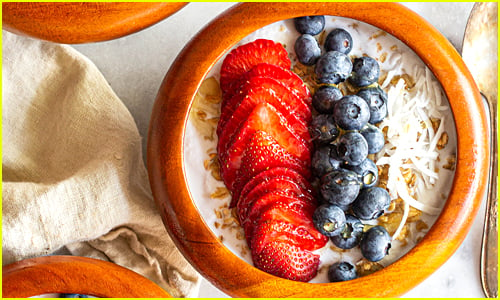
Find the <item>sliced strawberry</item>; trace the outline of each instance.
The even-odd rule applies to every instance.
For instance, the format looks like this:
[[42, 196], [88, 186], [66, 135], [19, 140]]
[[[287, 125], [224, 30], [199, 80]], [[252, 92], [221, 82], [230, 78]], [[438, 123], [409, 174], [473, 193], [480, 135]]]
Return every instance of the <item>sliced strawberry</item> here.
[[[304, 141], [300, 137], [296, 135], [282, 115], [277, 112], [272, 106], [266, 103], [262, 103], [257, 105], [248, 118], [242, 125], [238, 133], [233, 136], [232, 143], [226, 150], [220, 140], [218, 146], [219, 159], [221, 164], [221, 175], [227, 187], [233, 192], [233, 184], [235, 177], [241, 166], [243, 155], [247, 152], [247, 161], [250, 170], [244, 170], [251, 172], [243, 175], [252, 174], [251, 177], [259, 173], [251, 168], [256, 168], [260, 171], [273, 166], [267, 163], [268, 157], [275, 160], [276, 166], [296, 165], [309, 169], [311, 153], [309, 148]], [[254, 149], [250, 149], [251, 143], [249, 143], [257, 131], [266, 131], [266, 137], [261, 133], [258, 139], [253, 142]]]
[[322, 235], [314, 230], [314, 226], [312, 222], [312, 215], [316, 206], [309, 201], [288, 195], [282, 192], [273, 192], [255, 200], [247, 211], [247, 215], [240, 217], [240, 223], [244, 230], [247, 238], [251, 238], [254, 234], [253, 233], [256, 225], [262, 222], [270, 220], [282, 220], [293, 224], [306, 226], [311, 229], [311, 233], [315, 233], [317, 238], [322, 238]]
[[251, 140], [241, 159], [241, 164], [233, 178], [229, 176], [226, 180], [233, 183], [230, 185], [225, 185], [234, 193], [238, 193], [249, 180], [261, 172], [271, 168], [280, 167], [290, 168], [296, 171], [307, 179], [310, 178], [310, 160], [300, 160], [289, 152], [283, 147], [269, 134], [263, 131], [256, 131]]
[[223, 126], [237, 108], [245, 104], [246, 101], [250, 111], [253, 106], [261, 102], [268, 102], [277, 108], [279, 112], [286, 116], [290, 114], [297, 115], [305, 122], [310, 122], [312, 118], [311, 108], [306, 104], [290, 89], [285, 85], [279, 81], [269, 77], [255, 76], [248, 79], [241, 87], [238, 93], [237, 93], [221, 107], [221, 111], [220, 120], [222, 120], [221, 126]]
[[255, 66], [244, 74], [237, 80], [234, 83], [224, 96], [222, 104], [224, 106], [226, 101], [230, 99], [233, 95], [239, 91], [242, 85], [253, 77], [257, 76], [274, 78], [285, 85], [295, 93], [306, 105], [310, 106], [312, 100], [311, 94], [301, 78], [296, 74], [288, 69], [286, 69], [276, 65], [266, 63], [262, 63]]
[[231, 83], [239, 78], [243, 74], [259, 63], [267, 63], [277, 65], [287, 69], [291, 68], [291, 62], [285, 49], [282, 45], [271, 40], [262, 39], [258, 39], [254, 41], [240, 46], [232, 50], [225, 58], [222, 64], [220, 74], [220, 80], [221, 88], [224, 93], [231, 89]]
[[263, 247], [262, 251], [258, 252], [252, 251], [252, 257], [255, 267], [256, 267], [270, 274], [283, 278], [298, 281], [307, 282], [316, 276], [319, 264], [319, 255], [313, 253], [307, 250], [303, 250], [299, 247], [298, 247], [279, 240], [270, 242]]
[[264, 246], [274, 240], [283, 241], [307, 250], [313, 251], [319, 248], [316, 238], [303, 226], [290, 223], [285, 221], [277, 220], [269, 220], [260, 223], [256, 226], [250, 243], [252, 250], [259, 254], [262, 251]]
[[314, 191], [310, 183], [301, 175], [292, 169], [287, 168], [277, 167], [262, 172], [258, 174], [254, 177], [245, 185], [241, 191], [234, 191], [231, 202], [230, 207], [234, 207], [238, 203], [239, 199], [244, 197], [252, 190], [257, 186], [264, 182], [269, 181], [276, 178], [288, 179], [294, 182], [299, 185], [301, 189], [306, 191], [310, 194], [314, 196]]
[[[225, 117], [221, 115], [217, 129], [217, 133], [219, 137], [218, 144], [218, 152], [224, 155], [234, 136], [242, 126], [246, 119], [247, 120], [258, 105], [264, 103], [271, 105], [274, 110], [278, 112], [278, 115], [284, 119], [288, 129], [304, 141], [310, 150], [312, 150], [312, 140], [309, 132], [307, 123], [295, 114], [294, 110], [288, 107], [288, 105], [279, 98], [274, 91], [266, 88], [257, 86], [247, 93], [241, 103], [235, 111]], [[264, 118], [260, 123], [267, 122]]]
[[224, 153], [235, 135], [241, 127], [243, 123], [249, 116], [258, 104], [266, 103], [272, 106], [286, 122], [288, 127], [295, 134], [302, 139], [309, 149], [312, 150], [312, 139], [307, 126], [307, 123], [291, 110], [283, 109], [283, 105], [274, 103], [277, 101], [281, 102], [281, 100], [270, 90], [258, 87], [247, 94], [234, 113], [233, 112], [225, 122], [221, 117], [217, 127], [220, 149], [220, 153]]
[[247, 215], [247, 211], [253, 204], [256, 200], [263, 197], [263, 196], [272, 192], [276, 192], [278, 191], [284, 194], [301, 198], [311, 203], [316, 204], [316, 201], [309, 191], [305, 190], [298, 184], [286, 178], [274, 178], [268, 181], [264, 181], [259, 184], [246, 195], [240, 199], [240, 200], [237, 204], [239, 219], [245, 219]]

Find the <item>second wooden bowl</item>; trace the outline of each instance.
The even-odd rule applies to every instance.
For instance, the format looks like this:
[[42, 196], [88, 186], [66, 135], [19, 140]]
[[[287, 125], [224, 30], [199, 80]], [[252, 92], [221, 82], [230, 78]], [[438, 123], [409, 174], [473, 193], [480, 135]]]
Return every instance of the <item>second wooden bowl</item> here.
[[32, 3], [24, 2], [2, 3], [2, 18], [3, 28], [14, 33], [54, 42], [72, 44], [106, 41], [117, 38], [139, 31], [160, 21], [175, 13], [187, 4], [183, 2], [149, 3], [111, 3], [91, 2], [87, 3], [73, 2], [36, 2]]
[[69, 256], [45, 256], [20, 261], [4, 266], [2, 272], [2, 296], [6, 298], [23, 298], [56, 293], [68, 293], [110, 298], [170, 298], [169, 294], [153, 282], [130, 270], [109, 262], [85, 257]]

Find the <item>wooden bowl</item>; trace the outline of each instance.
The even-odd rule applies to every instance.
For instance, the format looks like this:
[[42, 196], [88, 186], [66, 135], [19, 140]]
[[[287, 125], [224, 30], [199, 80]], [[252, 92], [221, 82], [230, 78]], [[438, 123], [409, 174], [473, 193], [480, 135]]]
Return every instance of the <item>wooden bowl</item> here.
[[54, 42], [71, 44], [96, 42], [114, 39], [136, 32], [152, 25], [166, 18], [184, 7], [187, 3], [174, 2], [158, 3], [134, 3], [66, 2], [45, 3], [41, 2], [12, 2], [2, 4], [2, 14], [3, 28], [14, 33]]
[[[489, 155], [487, 143], [487, 123], [480, 94], [468, 70], [455, 49], [438, 31], [418, 15], [401, 5], [393, 3], [243, 3], [233, 7], [215, 19], [193, 38], [180, 54], [165, 77], [157, 96], [151, 119], [148, 146], [148, 170], [154, 197], [168, 231], [184, 255], [202, 275], [227, 294], [236, 297], [393, 297], [403, 294], [421, 282], [446, 261], [460, 245], [471, 226], [485, 191]], [[304, 15], [330, 15], [355, 19], [377, 27], [391, 34], [412, 49], [430, 69], [441, 84], [448, 99], [455, 120], [457, 136], [457, 155], [456, 172], [449, 196], [441, 214], [421, 242], [401, 258], [385, 268], [370, 275], [349, 281], [336, 283], [302, 283], [279, 278], [260, 271], [236, 256], [221, 243], [206, 224], [191, 197], [191, 192], [186, 180], [183, 151], [183, 145], [189, 113], [196, 91], [212, 67], [227, 51], [244, 37], [265, 25]]]
[[83, 257], [71, 256], [46, 256], [22, 260], [3, 267], [2, 276], [2, 295], [6, 298], [22, 298], [55, 293], [74, 293], [109, 298], [113, 297], [126, 298], [170, 298], [171, 296], [156, 284], [142, 276], [130, 270], [112, 263], [100, 260]]

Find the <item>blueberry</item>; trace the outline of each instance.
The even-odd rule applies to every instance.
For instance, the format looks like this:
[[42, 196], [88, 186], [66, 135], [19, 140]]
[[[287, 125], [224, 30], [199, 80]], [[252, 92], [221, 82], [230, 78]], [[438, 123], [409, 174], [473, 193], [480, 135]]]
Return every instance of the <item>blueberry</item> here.
[[354, 216], [350, 214], [346, 214], [346, 224], [340, 233], [330, 238], [334, 245], [342, 249], [351, 249], [357, 246], [359, 243], [363, 234], [363, 230], [364, 226], [359, 219]]
[[322, 86], [317, 89], [312, 98], [312, 104], [316, 111], [320, 113], [329, 113], [329, 114], [333, 113], [334, 103], [339, 100], [343, 97], [342, 93], [337, 87], [331, 86], [325, 85], [327, 86]]
[[349, 54], [352, 48], [353, 41], [351, 35], [345, 29], [338, 28], [331, 31], [327, 36], [324, 45], [326, 51], [338, 51], [345, 54]]
[[385, 144], [385, 140], [383, 132], [377, 127], [373, 125], [369, 124], [368, 124], [359, 131], [362, 136], [364, 137], [368, 144], [368, 153], [371, 154], [377, 153], [382, 149]]
[[351, 264], [347, 262], [337, 262], [330, 266], [328, 272], [328, 278], [330, 282], [337, 282], [350, 280], [355, 279], [359, 276], [357, 276], [356, 268]]
[[337, 169], [339, 170], [334, 170], [328, 173], [321, 178], [320, 192], [324, 200], [332, 204], [335, 204], [341, 206], [346, 206], [352, 203], [358, 195], [361, 187], [361, 183], [358, 179], [358, 175], [352, 171], [344, 169]]
[[380, 73], [380, 68], [376, 60], [372, 58], [367, 56], [362, 56], [364, 57], [355, 58], [353, 64], [352, 71], [352, 75], [350, 78], [350, 82], [356, 86], [361, 87], [367, 86], [374, 83], [378, 80]]
[[344, 133], [339, 139], [337, 146], [337, 151], [338, 157], [348, 165], [352, 165], [355, 166], [360, 164], [364, 161], [368, 154], [368, 145], [365, 139], [360, 133], [354, 131]]
[[344, 167], [348, 169], [357, 173], [362, 183], [362, 188], [372, 187], [376, 185], [378, 181], [378, 169], [374, 162], [370, 158], [366, 158], [362, 163], [356, 166], [348, 165]]
[[370, 116], [369, 123], [376, 124], [382, 121], [386, 117], [388, 113], [387, 104], [387, 94], [379, 87], [372, 88], [368, 88], [362, 89], [356, 94], [365, 100], [369, 106], [370, 112]]
[[322, 55], [318, 60], [315, 67], [315, 72], [317, 79], [320, 83], [333, 84], [337, 84], [346, 80], [350, 76], [352, 69], [352, 63], [348, 56], [340, 52], [336, 51], [329, 51]]
[[327, 144], [335, 140], [339, 135], [339, 131], [336, 125], [332, 115], [328, 114], [322, 114], [314, 116], [314, 117], [309, 128], [309, 131], [311, 135], [312, 140], [316, 143], [323, 144]]
[[390, 197], [388, 193], [385, 189], [378, 187], [370, 187], [372, 188], [362, 189], [359, 194], [355, 200], [351, 205], [352, 211], [356, 216], [362, 220], [371, 220], [376, 219], [382, 215], [388, 208], [390, 204]]
[[367, 123], [370, 118], [370, 112], [369, 107], [365, 100], [355, 95], [347, 95], [342, 98], [335, 103], [333, 114], [334, 118], [336, 122], [339, 127], [345, 130], [360, 130]]
[[321, 177], [327, 173], [340, 168], [342, 161], [337, 157], [336, 150], [334, 145], [325, 145], [317, 148], [314, 152], [312, 156], [311, 163], [312, 170], [314, 175], [318, 177]]
[[375, 262], [379, 261], [389, 254], [389, 251], [391, 247], [391, 238], [385, 228], [381, 226], [376, 226], [371, 228], [363, 234], [360, 244], [361, 253], [366, 259], [370, 261]]
[[320, 33], [324, 29], [325, 25], [325, 17], [321, 15], [317, 16], [307, 16], [294, 18], [294, 24], [296, 29], [299, 33], [304, 34], [316, 35]]
[[346, 220], [345, 214], [342, 209], [335, 205], [331, 204], [323, 204], [318, 206], [314, 212], [312, 217], [315, 228], [321, 233], [326, 236], [330, 237], [335, 235], [339, 233], [343, 228], [345, 224]]
[[58, 298], [89, 298], [89, 296], [88, 295], [80, 294], [67, 293], [63, 293], [59, 295], [60, 297]]
[[297, 58], [299, 62], [305, 65], [314, 65], [318, 59], [321, 55], [321, 50], [316, 39], [312, 36], [308, 34], [303, 34], [297, 38], [295, 43], [294, 48]]

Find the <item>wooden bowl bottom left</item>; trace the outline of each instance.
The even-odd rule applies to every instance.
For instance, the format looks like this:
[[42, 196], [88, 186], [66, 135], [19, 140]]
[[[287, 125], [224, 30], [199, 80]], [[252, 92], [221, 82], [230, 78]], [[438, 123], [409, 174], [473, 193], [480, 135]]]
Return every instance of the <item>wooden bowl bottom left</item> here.
[[4, 266], [2, 272], [2, 296], [6, 298], [22, 298], [54, 293], [71, 293], [110, 298], [171, 298], [169, 294], [153, 282], [130, 270], [112, 263], [100, 260], [83, 257], [71, 256], [45, 256], [20, 261]]

